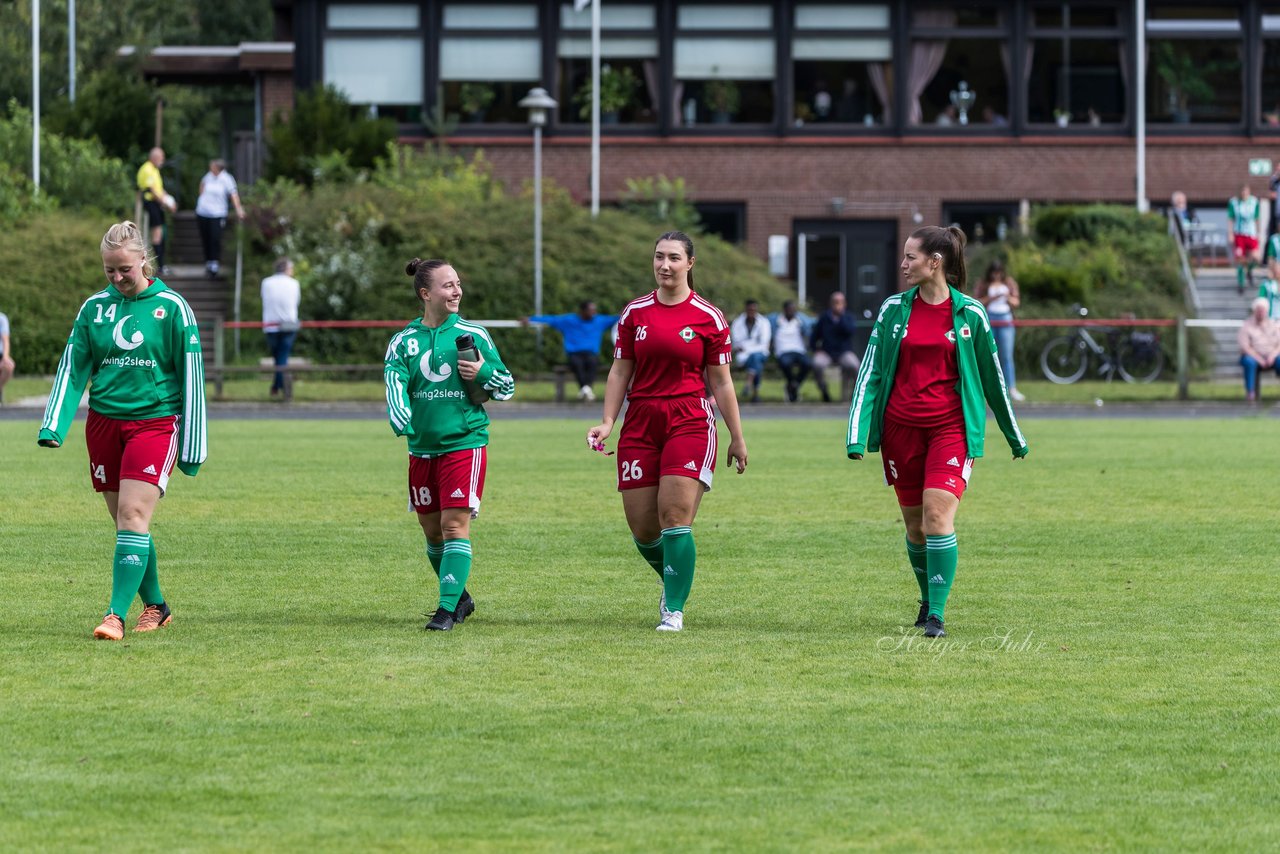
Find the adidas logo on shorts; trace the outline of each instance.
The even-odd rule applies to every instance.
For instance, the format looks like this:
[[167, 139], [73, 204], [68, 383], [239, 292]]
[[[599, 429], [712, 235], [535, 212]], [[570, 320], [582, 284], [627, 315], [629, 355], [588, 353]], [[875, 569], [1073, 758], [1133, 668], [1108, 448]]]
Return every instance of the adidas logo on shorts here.
[[154, 475], [158, 474], [154, 466], [154, 465], [149, 465], [143, 469], [143, 473]]
[[684, 465], [684, 468], [689, 470], [696, 471], [698, 470], [698, 468], [694, 461], [691, 460]]
[[462, 491], [461, 492], [460, 488], [454, 490], [450, 497], [453, 498], [463, 498], [465, 497]]
[[960, 467], [960, 463], [957, 457], [954, 456], [947, 461], [947, 465], [956, 467]]

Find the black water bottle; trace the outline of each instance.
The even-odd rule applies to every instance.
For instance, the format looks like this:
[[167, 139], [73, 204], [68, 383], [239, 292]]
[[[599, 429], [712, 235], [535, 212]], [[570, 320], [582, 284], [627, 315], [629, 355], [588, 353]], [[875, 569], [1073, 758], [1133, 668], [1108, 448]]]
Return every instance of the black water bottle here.
[[[455, 343], [459, 360], [472, 361], [470, 362], [480, 361], [480, 356], [474, 342], [473, 336], [467, 332], [457, 336]], [[466, 386], [468, 398], [474, 405], [482, 405], [489, 400], [488, 392], [477, 381], [464, 381]]]

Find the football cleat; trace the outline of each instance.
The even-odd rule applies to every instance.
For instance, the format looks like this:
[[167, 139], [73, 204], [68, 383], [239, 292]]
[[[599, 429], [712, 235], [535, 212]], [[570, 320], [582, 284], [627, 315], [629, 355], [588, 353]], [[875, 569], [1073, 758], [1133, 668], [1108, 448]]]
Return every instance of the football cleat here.
[[921, 600], [918, 614], [914, 626], [916, 628], [925, 628], [927, 623], [929, 607], [929, 602]]
[[683, 615], [682, 611], [666, 611], [662, 620], [656, 628], [657, 631], [674, 632], [682, 631], [683, 625]]
[[475, 611], [475, 604], [474, 600], [469, 593], [464, 589], [459, 599], [458, 604], [453, 613], [455, 623], [460, 624]]
[[111, 613], [106, 616], [98, 627], [93, 631], [93, 636], [98, 639], [117, 640], [121, 640], [124, 635], [124, 627], [123, 620], [118, 615]]
[[928, 616], [923, 633], [925, 637], [933, 638], [946, 637], [943, 620], [936, 615], [931, 615]]
[[134, 629], [135, 632], [149, 632], [168, 625], [172, 619], [172, 614], [166, 603], [161, 603], [146, 606], [140, 615]]
[[431, 631], [448, 631], [453, 629], [455, 622], [454, 613], [446, 608], [439, 607], [429, 622], [425, 625], [425, 629]]

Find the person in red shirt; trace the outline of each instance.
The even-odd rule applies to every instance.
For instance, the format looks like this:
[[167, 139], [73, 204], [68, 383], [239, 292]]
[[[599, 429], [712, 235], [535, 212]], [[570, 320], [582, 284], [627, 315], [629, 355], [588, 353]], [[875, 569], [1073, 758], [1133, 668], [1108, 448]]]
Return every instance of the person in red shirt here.
[[691, 529], [703, 493], [711, 489], [717, 451], [716, 415], [706, 396], [708, 384], [731, 437], [725, 462], [743, 473], [747, 464], [747, 450], [741, 427], [738, 404], [730, 371], [731, 349], [729, 327], [719, 309], [692, 290], [695, 253], [691, 239], [682, 232], [666, 232], [656, 240], [652, 267], [658, 288], [628, 304], [621, 313], [613, 364], [606, 385], [602, 423], [590, 429], [585, 437], [590, 448], [600, 451], [613, 429], [625, 399], [629, 405], [617, 448], [618, 484], [627, 521], [638, 551], [659, 575], [663, 584], [658, 631], [682, 631], [685, 604], [693, 581], [697, 553]]
[[962, 293], [967, 277], [964, 255], [965, 237], [959, 227], [918, 229], [905, 241], [901, 272], [909, 289], [884, 301], [855, 390], [849, 438], [849, 456], [860, 460], [864, 446], [874, 448], [876, 437], [867, 438], [864, 410], [869, 405], [879, 423], [878, 440], [886, 481], [894, 486], [905, 526], [908, 557], [921, 590], [920, 607], [915, 625], [928, 637], [944, 637], [944, 611], [958, 565], [954, 520], [976, 457], [981, 456], [987, 404], [1009, 414], [1006, 435], [1017, 459], [1026, 454], [1026, 444], [1013, 418], [987, 315], [980, 302]]

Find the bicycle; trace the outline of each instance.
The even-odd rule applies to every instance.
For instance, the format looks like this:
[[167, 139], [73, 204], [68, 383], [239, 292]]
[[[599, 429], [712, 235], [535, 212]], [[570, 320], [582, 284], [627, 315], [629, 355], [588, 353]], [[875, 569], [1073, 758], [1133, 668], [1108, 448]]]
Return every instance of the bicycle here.
[[[1106, 331], [1106, 346], [1089, 333], [1091, 328], [1080, 326], [1070, 333], [1050, 340], [1041, 352], [1040, 365], [1046, 378], [1057, 384], [1071, 384], [1082, 378], [1088, 369], [1091, 356], [1099, 358], [1098, 373], [1105, 376], [1109, 383], [1117, 373], [1126, 381], [1132, 383], [1149, 383], [1156, 379], [1164, 367], [1164, 354], [1157, 334], [1153, 331], [1133, 329], [1125, 336], [1118, 329], [1093, 327], [1094, 332]], [[1088, 309], [1078, 305], [1072, 309], [1082, 317], [1088, 316]]]

